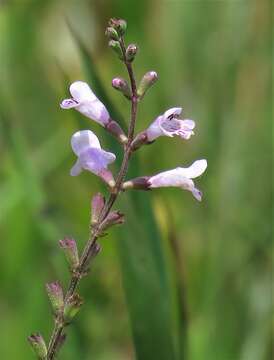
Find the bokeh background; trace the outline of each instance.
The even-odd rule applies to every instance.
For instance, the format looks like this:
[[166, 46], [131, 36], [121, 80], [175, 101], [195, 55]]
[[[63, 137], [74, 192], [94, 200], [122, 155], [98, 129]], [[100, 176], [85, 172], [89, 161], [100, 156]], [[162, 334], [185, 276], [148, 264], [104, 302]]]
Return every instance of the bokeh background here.
[[1, 288], [0, 307], [0, 353], [2, 359], [35, 359], [25, 338], [32, 332], [39, 330], [48, 340], [52, 326], [50, 307], [44, 289], [45, 282], [59, 279], [66, 286], [68, 279], [66, 264], [57, 242], [66, 234], [75, 237], [82, 248], [88, 236], [90, 198], [96, 191], [106, 191], [96, 177], [86, 172], [75, 178], [69, 177], [69, 170], [75, 160], [70, 147], [70, 138], [74, 131], [91, 128], [99, 136], [104, 147], [117, 153], [119, 162], [122, 153], [110, 137], [97, 125], [74, 111], [61, 111], [58, 103], [68, 95], [68, 84], [75, 80], [86, 80], [106, 103], [116, 120], [128, 122], [130, 104], [110, 87], [113, 76], [126, 76], [123, 66], [107, 46], [104, 30], [110, 17], [122, 17], [128, 21], [127, 42], [136, 42], [141, 49], [134, 64], [137, 80], [148, 70], [157, 70], [160, 79], [141, 104], [137, 128], [142, 130], [159, 114], [172, 106], [183, 106], [186, 117], [196, 120], [196, 135], [189, 141], [161, 137], [152, 145], [141, 149], [131, 165], [130, 176], [150, 174], [178, 166], [185, 166], [200, 158], [208, 159], [208, 171], [196, 182], [205, 195], [200, 204], [187, 192], [176, 189], [161, 189], [148, 193], [124, 194], [117, 207], [126, 212], [127, 222], [102, 239], [103, 250], [93, 265], [91, 275], [83, 281], [79, 292], [85, 299], [85, 304], [73, 325], [68, 330], [68, 339], [59, 359], [138, 360], [270, 360], [273, 348], [271, 288], [271, 130], [271, 1], [235, 0], [204, 1], [142, 0], [134, 1], [78, 0], [1, 0], [0, 5], [0, 143], [1, 157], [0, 218], [1, 226], [0, 279]]

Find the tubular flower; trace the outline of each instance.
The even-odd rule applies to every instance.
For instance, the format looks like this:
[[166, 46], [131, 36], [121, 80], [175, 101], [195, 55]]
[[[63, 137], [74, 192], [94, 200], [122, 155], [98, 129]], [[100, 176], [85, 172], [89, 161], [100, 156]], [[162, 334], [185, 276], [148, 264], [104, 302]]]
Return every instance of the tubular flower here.
[[200, 202], [202, 198], [202, 192], [196, 188], [194, 183], [192, 179], [197, 177], [203, 174], [207, 167], [207, 161], [204, 159], [195, 161], [190, 167], [186, 168], [179, 167], [171, 170], [165, 171], [153, 176], [148, 179], [148, 188], [167, 187], [179, 187], [185, 190], [191, 191], [194, 197]]
[[77, 81], [72, 83], [69, 88], [72, 98], [63, 100], [60, 105], [62, 109], [69, 109], [74, 108], [89, 118], [95, 121], [105, 127], [110, 121], [110, 117], [109, 113], [104, 105], [96, 96], [90, 88], [88, 84], [82, 81]]
[[71, 140], [71, 144], [73, 152], [77, 155], [78, 159], [74, 165], [71, 169], [70, 173], [72, 176], [76, 176], [81, 173], [83, 169], [87, 170], [99, 176], [106, 182], [111, 186], [114, 186], [114, 182], [113, 177], [111, 173], [107, 168], [109, 164], [115, 161], [116, 157], [113, 153], [107, 152], [101, 148], [100, 143], [96, 135], [92, 131], [88, 130], [77, 131], [72, 137]]
[[187, 119], [183, 120], [177, 118], [182, 113], [182, 108], [171, 108], [161, 115], [156, 118], [146, 131], [147, 141], [150, 142], [154, 140], [160, 136], [167, 136], [172, 137], [175, 135], [177, 135], [184, 139], [188, 139], [194, 134], [193, 130], [195, 127], [195, 121]]

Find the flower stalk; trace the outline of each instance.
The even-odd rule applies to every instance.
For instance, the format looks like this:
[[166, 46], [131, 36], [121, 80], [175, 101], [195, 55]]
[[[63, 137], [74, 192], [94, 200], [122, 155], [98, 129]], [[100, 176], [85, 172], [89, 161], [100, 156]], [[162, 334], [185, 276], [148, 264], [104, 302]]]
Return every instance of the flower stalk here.
[[[131, 145], [133, 140], [137, 112], [138, 100], [136, 82], [133, 71], [132, 64], [132, 60], [128, 61], [126, 58], [126, 50], [123, 37], [121, 37], [119, 41], [120, 46], [124, 63], [128, 72], [130, 82], [132, 95], [131, 98], [131, 115], [128, 133], [128, 139], [125, 147], [123, 160], [118, 174], [115, 180], [115, 184], [109, 197], [102, 210], [96, 225], [91, 228], [90, 237], [85, 247], [79, 262], [77, 272], [72, 275], [68, 289], [65, 295], [65, 308], [68, 307], [69, 302], [75, 295], [81, 278], [85, 276], [88, 268], [90, 264], [90, 260], [97, 255], [99, 251], [97, 241], [104, 229], [104, 221], [110, 213], [113, 205], [122, 189], [122, 184], [127, 172], [129, 160], [132, 153]], [[56, 321], [55, 324], [48, 350], [47, 359], [51, 360], [55, 358], [58, 350], [58, 345], [61, 341], [66, 324], [65, 321]]]
[[177, 118], [181, 112], [181, 108], [172, 108], [156, 118], [149, 128], [135, 137], [135, 127], [137, 116], [138, 105], [149, 88], [154, 84], [158, 77], [155, 71], [151, 71], [144, 75], [137, 90], [136, 80], [133, 70], [133, 62], [136, 56], [138, 48], [135, 44], [126, 45], [124, 39], [127, 23], [121, 19], [110, 19], [106, 34], [109, 39], [109, 43], [127, 69], [129, 83], [120, 78], [113, 79], [112, 85], [131, 101], [130, 119], [126, 135], [118, 123], [112, 119], [104, 104], [99, 100], [87, 84], [81, 81], [74, 82], [70, 87], [71, 98], [62, 101], [61, 108], [66, 109], [74, 108], [81, 113], [102, 126], [116, 138], [123, 146], [123, 159], [116, 178], [107, 167], [116, 160], [115, 154], [102, 149], [99, 139], [91, 130], [82, 130], [75, 133], [71, 139], [72, 149], [77, 158], [70, 175], [75, 176], [86, 170], [98, 176], [108, 185], [109, 195], [107, 200], [99, 193], [93, 197], [91, 203], [92, 213], [90, 219], [90, 229], [89, 238], [80, 257], [79, 257], [76, 241], [71, 238], [65, 238], [58, 242], [64, 253], [71, 273], [70, 283], [65, 293], [58, 281], [45, 285], [52, 305], [54, 316], [54, 326], [48, 347], [38, 333], [30, 336], [29, 340], [39, 359], [51, 360], [55, 359], [66, 338], [65, 327], [69, 325], [81, 308], [83, 301], [77, 292], [81, 279], [88, 274], [91, 263], [101, 250], [101, 246], [98, 242], [99, 238], [105, 235], [105, 231], [114, 225], [124, 223], [125, 217], [120, 211], [112, 209], [120, 193], [130, 189], [147, 190], [164, 186], [177, 186], [192, 192], [196, 199], [201, 200], [201, 193], [194, 185], [192, 179], [202, 174], [205, 170], [207, 165], [206, 160], [197, 161], [188, 168], [179, 168], [163, 172], [153, 176], [143, 176], [126, 181], [126, 176], [130, 159], [133, 153], [144, 145], [152, 142], [161, 135], [172, 137], [178, 135], [184, 139], [188, 139], [194, 134], [192, 130], [196, 124], [191, 120], [181, 120]]

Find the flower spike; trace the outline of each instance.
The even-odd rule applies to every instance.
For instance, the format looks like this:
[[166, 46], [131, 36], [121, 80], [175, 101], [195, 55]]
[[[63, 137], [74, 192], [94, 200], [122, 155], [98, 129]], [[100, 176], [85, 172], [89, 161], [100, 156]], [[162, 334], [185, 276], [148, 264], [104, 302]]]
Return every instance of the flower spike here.
[[113, 153], [107, 152], [101, 148], [100, 143], [96, 135], [92, 131], [88, 130], [77, 131], [72, 137], [71, 140], [72, 151], [79, 157], [69, 173], [73, 176], [77, 176], [83, 169], [87, 170], [99, 176], [111, 187], [115, 185], [113, 177], [111, 172], [107, 168], [109, 164], [115, 161], [116, 157]]

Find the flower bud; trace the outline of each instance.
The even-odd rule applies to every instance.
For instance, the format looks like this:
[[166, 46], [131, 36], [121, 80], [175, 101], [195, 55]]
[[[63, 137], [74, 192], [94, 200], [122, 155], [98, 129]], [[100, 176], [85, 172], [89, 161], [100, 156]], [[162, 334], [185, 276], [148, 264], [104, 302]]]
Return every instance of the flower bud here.
[[107, 27], [106, 32], [105, 30], [105, 34], [109, 39], [110, 40], [119, 40], [119, 36], [116, 30], [112, 27]]
[[91, 224], [93, 225], [97, 224], [102, 210], [105, 204], [105, 199], [102, 195], [101, 193], [97, 193], [97, 194], [93, 196], [91, 204], [92, 215], [91, 216]]
[[118, 141], [122, 144], [126, 144], [128, 140], [127, 137], [124, 132], [121, 128], [119, 124], [115, 121], [114, 120], [110, 120], [105, 127], [105, 129], [109, 132], [115, 137], [116, 137]]
[[76, 293], [69, 297], [65, 303], [64, 310], [64, 319], [67, 324], [70, 323], [75, 316], [79, 311], [81, 307], [83, 304], [83, 299]]
[[122, 60], [123, 60], [123, 55], [121, 47], [119, 41], [111, 40], [110, 40], [108, 44], [110, 48], [112, 48], [113, 51], [117, 54], [119, 59]]
[[131, 99], [131, 91], [128, 82], [122, 78], [114, 78], [112, 81], [112, 86], [117, 90], [121, 92], [126, 98]]
[[120, 224], [124, 223], [125, 219], [123, 214], [119, 211], [113, 211], [109, 213], [109, 214], [103, 222], [101, 226], [101, 230], [103, 231], [114, 225], [119, 224]]
[[51, 302], [54, 314], [56, 314], [60, 313], [63, 309], [64, 304], [64, 300], [63, 291], [61, 285], [56, 281], [57, 282], [48, 283], [46, 284], [46, 288], [50, 301]]
[[47, 348], [44, 340], [41, 334], [39, 333], [33, 333], [35, 334], [31, 334], [28, 338], [28, 340], [33, 350], [38, 358], [39, 359], [43, 359], [45, 360], [47, 357]]
[[125, 190], [131, 189], [142, 190], [149, 190], [150, 185], [149, 182], [150, 177], [146, 176], [142, 177], [140, 177], [127, 181], [122, 184], [122, 189]]
[[113, 18], [109, 20], [109, 26], [114, 28], [117, 32], [120, 35], [118, 36], [123, 36], [125, 33], [127, 26], [126, 20]]
[[138, 49], [137, 45], [133, 44], [132, 44], [128, 45], [128, 46], [126, 50], [126, 59], [128, 62], [132, 62], [134, 59], [137, 53]]
[[139, 99], [142, 99], [144, 96], [147, 90], [158, 80], [158, 76], [156, 72], [154, 71], [150, 71], [145, 74], [140, 82], [137, 92]]
[[63, 238], [65, 239], [59, 241], [59, 244], [63, 251], [64, 251], [66, 259], [68, 263], [70, 268], [72, 271], [76, 269], [78, 267], [79, 263], [79, 257], [78, 252], [77, 245], [75, 240], [67, 237]]
[[148, 142], [147, 135], [145, 131], [144, 131], [140, 133], [135, 137], [135, 138], [132, 143], [131, 146], [132, 151], [134, 151], [141, 147], [143, 145], [147, 144]]

